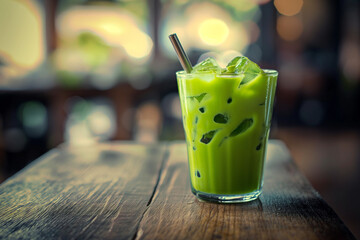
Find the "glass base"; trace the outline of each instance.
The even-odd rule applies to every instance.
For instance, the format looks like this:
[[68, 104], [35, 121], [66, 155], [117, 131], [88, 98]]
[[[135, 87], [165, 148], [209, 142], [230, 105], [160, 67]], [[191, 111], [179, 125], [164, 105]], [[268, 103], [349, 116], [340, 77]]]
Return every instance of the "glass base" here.
[[242, 194], [230, 194], [232, 195], [216, 194], [206, 193], [199, 191], [196, 190], [192, 188], [192, 191], [195, 196], [199, 199], [204, 201], [220, 203], [238, 203], [247, 202], [251, 201], [256, 200], [261, 193], [262, 189], [254, 191], [250, 193]]

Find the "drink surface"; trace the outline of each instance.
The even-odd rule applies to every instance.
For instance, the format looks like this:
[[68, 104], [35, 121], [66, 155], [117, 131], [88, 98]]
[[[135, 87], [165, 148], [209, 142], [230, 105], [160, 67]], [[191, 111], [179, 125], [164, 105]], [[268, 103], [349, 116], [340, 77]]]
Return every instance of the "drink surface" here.
[[233, 195], [249, 193], [261, 189], [264, 161], [269, 130], [277, 77], [277, 72], [272, 70], [263, 72], [259, 67], [247, 63], [243, 66], [232, 66], [241, 64], [242, 59], [234, 59], [233, 65], [229, 64], [226, 70], [216, 66], [211, 69], [214, 60], [210, 60], [210, 65], [205, 63], [200, 70], [196, 66], [190, 75], [182, 71], [177, 73], [177, 77], [183, 117], [183, 123], [186, 136], [192, 189], [203, 193]]

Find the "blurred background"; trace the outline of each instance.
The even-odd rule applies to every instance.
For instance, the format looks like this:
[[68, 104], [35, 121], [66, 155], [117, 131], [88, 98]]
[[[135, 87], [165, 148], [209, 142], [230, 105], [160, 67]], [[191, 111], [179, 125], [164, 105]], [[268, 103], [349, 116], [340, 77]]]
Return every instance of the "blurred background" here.
[[271, 137], [281, 139], [286, 143], [300, 169], [356, 236], [360, 238], [360, 139], [359, 131], [360, 107], [360, 2], [356, 0], [207, 0], [116, 0], [110, 1], [82, 0], [0, 0], [0, 183], [50, 149], [64, 142], [73, 145], [90, 145], [99, 141], [120, 140], [134, 140], [144, 142], [184, 139], [175, 74], [181, 67], [168, 39], [168, 34], [177, 33], [193, 64], [212, 55], [222, 66], [236, 55], [246, 55], [262, 67], [278, 69], [279, 75]]

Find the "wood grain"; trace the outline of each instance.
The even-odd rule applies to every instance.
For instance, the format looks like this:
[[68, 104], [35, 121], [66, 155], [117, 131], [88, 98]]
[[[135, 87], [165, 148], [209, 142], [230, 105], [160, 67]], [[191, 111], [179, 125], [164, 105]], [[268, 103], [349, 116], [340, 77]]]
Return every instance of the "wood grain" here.
[[295, 166], [285, 146], [280, 141], [271, 141], [269, 145], [265, 173], [264, 191], [258, 200], [243, 204], [219, 204], [200, 202], [190, 191], [185, 142], [162, 143], [147, 145], [128, 142], [98, 144], [90, 147], [64, 147], [53, 150], [4, 183], [0, 187], [0, 239], [311, 239], [355, 239], [346, 227], [333, 211], [321, 198]]
[[53, 150], [18, 174], [0, 186], [0, 239], [131, 239], [136, 233], [139, 222], [151, 198], [157, 182], [162, 162], [166, 155], [166, 149], [164, 145], [107, 144], [73, 149], [69, 148]]
[[243, 204], [219, 204], [203, 202], [196, 199], [190, 191], [189, 176], [185, 159], [186, 149], [183, 143], [170, 145], [170, 157], [166, 163], [156, 192], [152, 203], [146, 212], [140, 224], [137, 239], [327, 239], [355, 239], [346, 227], [333, 211], [322, 199], [298, 170], [292, 161], [286, 148], [280, 141], [272, 141], [268, 149], [263, 193], [258, 200]]

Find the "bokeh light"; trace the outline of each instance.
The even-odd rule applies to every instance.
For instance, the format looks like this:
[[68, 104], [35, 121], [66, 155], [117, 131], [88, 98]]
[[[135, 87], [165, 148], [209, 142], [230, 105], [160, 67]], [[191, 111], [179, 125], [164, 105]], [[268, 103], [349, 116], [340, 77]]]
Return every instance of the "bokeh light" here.
[[278, 12], [286, 16], [293, 16], [297, 14], [301, 11], [303, 4], [303, 0], [274, 0], [274, 4]]
[[276, 26], [277, 32], [281, 38], [287, 41], [292, 41], [296, 40], [302, 35], [303, 31], [303, 24], [301, 20], [297, 17], [295, 16], [291, 17], [283, 16], [279, 16], [277, 19], [277, 24]]
[[253, 43], [257, 41], [260, 35], [260, 30], [258, 25], [253, 21], [248, 21], [246, 24], [246, 26], [248, 30], [250, 38], [251, 39], [249, 39], [251, 43]]
[[356, 43], [356, 39], [346, 39], [342, 45], [340, 52], [340, 63], [342, 70], [343, 73], [347, 81], [352, 83], [355, 84], [360, 81], [360, 44]]
[[1, 0], [0, 3], [0, 60], [6, 64], [2, 68], [3, 73], [0, 72], [0, 75], [11, 78], [23, 76], [39, 66], [43, 61], [45, 57], [45, 47], [43, 19], [42, 13], [35, 1], [27, 0], [22, 1], [14, 0]]
[[19, 114], [25, 131], [28, 136], [34, 138], [38, 138], [44, 135], [47, 129], [47, 119], [48, 121], [46, 108], [41, 102], [35, 101], [30, 101], [25, 103], [20, 107], [20, 109]]
[[96, 136], [100, 136], [104, 139], [109, 139], [115, 131], [115, 118], [114, 114], [112, 110], [109, 106], [101, 104], [96, 104], [91, 111], [88, 116], [89, 127], [92, 133]]
[[135, 122], [134, 139], [139, 142], [154, 142], [158, 140], [159, 133], [161, 129], [162, 119], [162, 114], [160, 109], [159, 104], [153, 101], [148, 101], [139, 106], [136, 112], [135, 117]]
[[181, 111], [181, 107], [178, 93], [168, 93], [163, 99], [161, 103], [164, 114], [168, 117], [180, 120], [182, 119]]
[[66, 123], [65, 138], [68, 143], [74, 145], [87, 145], [96, 143], [97, 141], [101, 141], [110, 139], [114, 134], [116, 130], [116, 119], [113, 106], [108, 100], [102, 99], [91, 100], [87, 100], [77, 97], [69, 100], [70, 104], [68, 117]]
[[213, 18], [209, 18], [201, 22], [201, 23], [198, 30], [199, 35], [202, 41], [207, 44], [210, 45], [216, 46], [222, 44], [226, 40], [229, 35], [229, 29], [226, 23], [220, 19]]
[[172, 33], [176, 32], [180, 39], [185, 50], [189, 52], [191, 50], [207, 52], [221, 52], [231, 50], [244, 53], [250, 43], [256, 41], [259, 36], [259, 29], [255, 21], [259, 9], [257, 3], [251, 0], [234, 1], [230, 0], [229, 1], [219, 2], [212, 1], [179, 3], [180, 5], [175, 9], [168, 9], [166, 14], [162, 20], [161, 35], [161, 42], [165, 55], [176, 58], [171, 45], [168, 40], [167, 36]]

